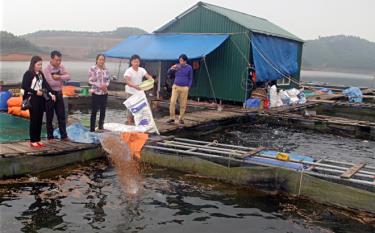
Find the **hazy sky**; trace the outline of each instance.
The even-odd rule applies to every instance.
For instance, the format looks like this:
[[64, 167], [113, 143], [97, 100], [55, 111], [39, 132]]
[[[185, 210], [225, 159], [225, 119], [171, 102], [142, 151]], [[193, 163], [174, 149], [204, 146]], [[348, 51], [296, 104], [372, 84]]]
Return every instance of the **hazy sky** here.
[[[196, 3], [196, 0], [136, 0], [132, 1], [122, 0], [62, 0], [58, 1], [48, 0], [0, 0], [0, 7], [1, 11], [0, 22], [1, 29], [20, 35], [40, 30], [69, 30], [92, 31], [108, 31], [124, 26], [138, 27], [150, 32], [156, 29]], [[375, 42], [375, 0], [206, 0], [206, 2], [236, 10], [267, 19], [303, 39], [314, 39], [320, 36], [324, 36], [341, 34], [348, 35], [355, 35]]]

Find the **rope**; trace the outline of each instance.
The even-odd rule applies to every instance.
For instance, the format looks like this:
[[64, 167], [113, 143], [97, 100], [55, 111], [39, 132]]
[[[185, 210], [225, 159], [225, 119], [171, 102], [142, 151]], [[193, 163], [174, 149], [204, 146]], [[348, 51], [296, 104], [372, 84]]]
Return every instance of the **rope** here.
[[209, 81], [211, 90], [212, 91], [215, 102], [217, 105], [217, 101], [213, 86], [211, 79], [210, 73], [209, 73], [205, 57], [204, 55], [203, 59], [205, 66]]
[[303, 175], [303, 170], [304, 170], [302, 167], [300, 174], [300, 180], [299, 185], [298, 196], [300, 196], [301, 192], [302, 185]]
[[[280, 69], [277, 68], [275, 64], [272, 63], [266, 56], [263, 51], [255, 46], [250, 37], [248, 33], [234, 33], [237, 34], [244, 34], [247, 36], [248, 40], [254, 48], [260, 55], [271, 67], [272, 68], [284, 78], [288, 79], [291, 82], [296, 84], [297, 86], [304, 87], [301, 83], [294, 80], [289, 74], [284, 74], [287, 73], [288, 73], [284, 67], [280, 67], [285, 71], [285, 73], [281, 72]], [[250, 65], [248, 62], [248, 58], [244, 55], [242, 51], [239, 47], [235, 42], [234, 40], [231, 40], [242, 57], [245, 60], [249, 67]]]
[[[242, 75], [241, 82], [241, 87], [244, 91], [245, 89], [245, 97], [244, 101], [246, 101], [249, 89], [247, 88], [248, 86], [248, 70], [250, 66], [248, 58], [243, 54], [241, 49], [239, 47], [235, 42], [234, 40], [231, 40], [232, 42], [235, 46], [239, 53], [245, 61], [247, 65], [247, 66], [241, 74]], [[239, 32], [238, 34], [240, 34]], [[245, 81], [245, 85], [244, 83]]]
[[232, 156], [233, 155], [229, 154], [228, 159], [228, 163], [227, 167], [230, 168], [230, 165]]
[[244, 55], [242, 51], [237, 44], [236, 44], [234, 40], [231, 40], [232, 42], [235, 46], [242, 57], [245, 61], [248, 67], [249, 66], [250, 66], [248, 57]]
[[[259, 51], [261, 50], [256, 47], [248, 34], [246, 34], [247, 37], [249, 41], [254, 48], [260, 55], [271, 67], [272, 68], [277, 72], [283, 77], [296, 84], [299, 86], [303, 87], [303, 85], [302, 85], [298, 82], [293, 79], [292, 78], [289, 74], [286, 75], [277, 68], [276, 65], [274, 65], [271, 60], [267, 58], [263, 51]], [[282, 68], [287, 72], [285, 68], [281, 67]]]

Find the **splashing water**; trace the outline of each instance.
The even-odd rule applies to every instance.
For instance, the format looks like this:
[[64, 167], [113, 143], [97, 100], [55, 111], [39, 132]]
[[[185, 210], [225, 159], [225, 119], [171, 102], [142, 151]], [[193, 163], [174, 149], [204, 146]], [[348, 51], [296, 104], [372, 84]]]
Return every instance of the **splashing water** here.
[[140, 168], [139, 163], [131, 158], [130, 150], [127, 143], [121, 139], [120, 134], [116, 133], [106, 133], [101, 135], [100, 140], [101, 144], [103, 148], [108, 154], [109, 159], [111, 160], [117, 171], [118, 178], [121, 184], [123, 190], [127, 195], [133, 196], [137, 194], [140, 190], [141, 185], [142, 181], [142, 177], [140, 173]]

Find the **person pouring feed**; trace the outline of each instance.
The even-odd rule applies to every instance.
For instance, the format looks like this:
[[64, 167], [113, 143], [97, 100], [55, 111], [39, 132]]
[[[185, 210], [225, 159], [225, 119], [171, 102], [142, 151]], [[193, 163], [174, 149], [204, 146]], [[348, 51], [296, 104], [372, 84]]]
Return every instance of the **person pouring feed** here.
[[23, 99], [29, 101], [28, 107], [30, 112], [30, 124], [29, 128], [30, 142], [31, 147], [37, 148], [45, 146], [41, 141], [41, 131], [43, 116], [44, 110], [45, 112], [46, 101], [52, 100], [53, 101], [57, 101], [53, 91], [47, 82], [44, 75], [42, 71], [42, 58], [38, 56], [33, 56], [31, 59], [28, 71], [24, 73], [21, 86], [24, 92]]
[[64, 82], [68, 81], [70, 80], [70, 76], [63, 65], [61, 65], [62, 54], [58, 51], [52, 51], [50, 55], [51, 61], [44, 70], [46, 80], [55, 93], [56, 97], [56, 102], [50, 101], [46, 101], [46, 118], [47, 122], [46, 126], [47, 130], [47, 136], [48, 140], [54, 140], [53, 131], [53, 121], [54, 113], [56, 112], [60, 134], [61, 136], [61, 140], [68, 140], [66, 129], [66, 119], [64, 102], [62, 90]]
[[180, 107], [179, 124], [184, 124], [184, 117], [186, 109], [187, 102], [189, 89], [191, 87], [193, 79], [193, 70], [191, 66], [187, 63], [188, 57], [184, 54], [179, 55], [179, 64], [176, 64], [171, 67], [168, 72], [175, 71], [175, 78], [174, 83], [172, 87], [172, 91], [169, 110], [170, 110], [170, 118], [166, 123], [175, 123], [175, 110], [177, 99], [178, 99]]
[[96, 119], [96, 115], [98, 110], [100, 109], [99, 126], [99, 130], [102, 130], [104, 124], [106, 107], [107, 103], [108, 92], [108, 88], [110, 81], [110, 75], [108, 71], [105, 66], [105, 56], [102, 54], [98, 54], [96, 58], [96, 65], [91, 67], [90, 68], [88, 73], [89, 79], [89, 83], [91, 86], [90, 92], [92, 93], [92, 108], [90, 122], [90, 131], [93, 132], [95, 131]]
[[[138, 55], [132, 55], [130, 59], [130, 67], [125, 71], [124, 75], [124, 79], [126, 84], [125, 91], [125, 97], [128, 98], [134, 94], [142, 90], [139, 85], [141, 84], [144, 77], [149, 80], [153, 80], [152, 76], [149, 74], [147, 72], [144, 68], [140, 67], [141, 59]], [[129, 109], [127, 111], [127, 124], [134, 124], [134, 119]]]

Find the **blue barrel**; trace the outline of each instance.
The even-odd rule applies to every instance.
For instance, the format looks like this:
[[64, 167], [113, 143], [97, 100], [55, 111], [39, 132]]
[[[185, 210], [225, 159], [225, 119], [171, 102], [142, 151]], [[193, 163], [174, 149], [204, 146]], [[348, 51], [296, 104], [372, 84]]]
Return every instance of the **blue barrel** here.
[[7, 111], [8, 107], [7, 103], [8, 99], [12, 96], [12, 93], [9, 91], [1, 91], [0, 94], [0, 110], [3, 111]]

